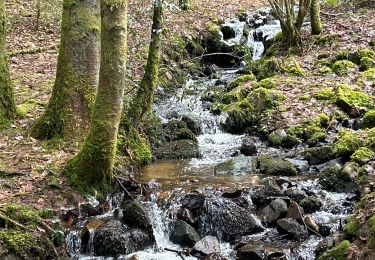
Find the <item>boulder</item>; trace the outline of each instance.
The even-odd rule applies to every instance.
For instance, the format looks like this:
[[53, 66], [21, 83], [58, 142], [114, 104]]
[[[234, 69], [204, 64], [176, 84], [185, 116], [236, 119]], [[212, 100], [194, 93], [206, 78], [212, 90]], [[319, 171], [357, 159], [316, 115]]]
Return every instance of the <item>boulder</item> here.
[[304, 222], [308, 228], [309, 227], [313, 232], [314, 230], [315, 234], [318, 233], [319, 235], [319, 227], [316, 223], [314, 219], [309, 215], [307, 215], [306, 217], [305, 215]]
[[170, 235], [170, 240], [174, 243], [184, 246], [189, 246], [189, 247], [193, 246], [196, 242], [200, 240], [200, 238], [198, 234], [192, 226], [181, 220], [177, 220], [174, 225], [173, 229]]
[[127, 225], [131, 227], [142, 228], [140, 229], [148, 230], [152, 230], [152, 227], [151, 222], [144, 207], [139, 201], [135, 200], [127, 200], [123, 202], [122, 207], [123, 218], [122, 221]]
[[165, 139], [168, 142], [176, 141], [181, 140], [191, 140], [195, 142], [197, 141], [196, 137], [192, 131], [188, 128], [187, 123], [181, 120], [172, 119], [172, 120], [167, 123], [163, 124], [163, 131]]
[[289, 206], [287, 212], [287, 218], [289, 218], [297, 220], [302, 220], [302, 217], [304, 213], [303, 208], [302, 208], [294, 201], [292, 201]]
[[98, 256], [113, 256], [121, 254], [129, 254], [146, 248], [152, 244], [152, 239], [146, 231], [139, 229], [131, 228], [123, 224], [117, 220], [109, 220], [108, 222], [102, 225], [96, 229], [94, 235], [93, 240], [94, 254]]
[[275, 180], [268, 178], [264, 178], [266, 179], [262, 179], [259, 186], [255, 188], [251, 196], [252, 203], [259, 208], [262, 208], [269, 204], [272, 201], [268, 198], [270, 197], [283, 196], [283, 192], [282, 191], [278, 185]]
[[286, 203], [283, 199], [277, 199], [275, 200], [274, 200], [268, 205], [264, 208], [260, 210], [258, 214], [260, 218], [267, 222], [268, 223], [272, 223], [276, 221], [278, 219], [285, 213], [286, 213], [288, 207]]
[[195, 244], [192, 250], [192, 254], [195, 255], [201, 256], [205, 256], [217, 253], [221, 252], [220, 251], [220, 246], [219, 242], [217, 238], [212, 236], [206, 236], [203, 238]]
[[192, 194], [188, 194], [182, 199], [181, 204], [182, 202], [182, 207], [186, 208], [192, 211], [200, 209], [204, 204], [206, 198], [204, 197], [206, 196], [200, 193], [190, 193]]
[[249, 209], [241, 207], [231, 200], [223, 198], [212, 197], [206, 199], [203, 209], [204, 209], [199, 219], [200, 233], [221, 237], [225, 241], [230, 241], [238, 237], [256, 233], [264, 230], [259, 220], [253, 215]]
[[291, 235], [294, 238], [298, 240], [302, 240], [306, 238], [308, 235], [308, 233], [305, 227], [297, 222], [295, 219], [289, 218], [283, 218], [285, 219], [280, 219], [276, 221], [278, 228], [278, 230], [282, 233]]
[[306, 157], [310, 164], [314, 165], [324, 163], [329, 161], [335, 158], [336, 154], [335, 146], [331, 145], [327, 145], [325, 146], [316, 147], [308, 148], [306, 151]]
[[313, 213], [317, 211], [322, 207], [322, 203], [317, 196], [308, 196], [300, 201], [300, 205], [304, 210], [304, 212], [309, 214]]
[[252, 158], [247, 157], [242, 155], [235, 157], [226, 161], [215, 166], [214, 171], [215, 175], [223, 176], [224, 175], [244, 175], [254, 173], [256, 170], [256, 163], [253, 162]]
[[257, 154], [257, 148], [255, 144], [253, 143], [243, 143], [240, 148], [240, 153], [246, 156], [252, 156]]
[[304, 173], [302, 172], [306, 172], [308, 171], [310, 166], [309, 167], [309, 162], [307, 160], [299, 159], [286, 158], [285, 160], [293, 164], [298, 170], [298, 171]]
[[183, 116], [181, 119], [182, 121], [186, 123], [187, 128], [191, 130], [195, 135], [200, 135], [202, 133], [202, 129], [200, 124], [199, 124], [198, 120], [195, 120], [187, 116]]
[[302, 200], [307, 197], [307, 196], [306, 192], [302, 190], [298, 187], [294, 187], [296, 186], [288, 188], [284, 192], [284, 194], [293, 200], [297, 201], [298, 202]]
[[259, 166], [260, 172], [266, 174], [271, 175], [292, 176], [297, 175], [298, 171], [297, 170], [293, 164], [287, 161], [280, 159], [274, 158], [268, 155], [263, 155], [258, 157]]
[[263, 247], [264, 246], [255, 245], [251, 243], [248, 244], [240, 248], [237, 253], [237, 256], [239, 260], [250, 260], [248, 259], [255, 260], [261, 260], [265, 259], [265, 251]]

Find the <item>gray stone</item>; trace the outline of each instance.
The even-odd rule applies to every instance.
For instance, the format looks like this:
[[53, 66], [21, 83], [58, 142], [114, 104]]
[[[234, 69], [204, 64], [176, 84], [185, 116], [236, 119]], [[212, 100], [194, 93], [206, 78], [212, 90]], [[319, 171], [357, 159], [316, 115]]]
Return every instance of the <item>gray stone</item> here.
[[293, 164], [300, 172], [304, 172], [308, 171], [308, 170], [310, 166], [309, 167], [309, 162], [306, 160], [296, 159], [286, 158], [285, 160]]
[[206, 236], [195, 244], [192, 250], [193, 254], [195, 255], [206, 256], [212, 254], [219, 253], [220, 251], [220, 246], [219, 242], [217, 238], [212, 236]]
[[215, 166], [214, 170], [215, 174], [220, 176], [225, 175], [244, 175], [254, 173], [256, 170], [256, 165], [251, 158], [241, 155], [236, 157], [235, 157], [226, 161]]
[[191, 226], [187, 223], [181, 220], [177, 220], [174, 225], [174, 227], [170, 235], [170, 240], [174, 243], [184, 246], [188, 246], [190, 247], [194, 245], [200, 238], [198, 234], [192, 226]]
[[285, 233], [290, 235], [294, 238], [298, 240], [302, 240], [306, 238], [308, 235], [308, 233], [305, 227], [297, 222], [295, 219], [289, 218], [283, 218], [285, 219], [280, 219], [276, 221], [279, 230], [280, 232]]
[[287, 206], [286, 202], [282, 199], [278, 199], [274, 200], [268, 205], [259, 212], [259, 216], [268, 223], [272, 223], [276, 221], [282, 214], [286, 213], [288, 207]]

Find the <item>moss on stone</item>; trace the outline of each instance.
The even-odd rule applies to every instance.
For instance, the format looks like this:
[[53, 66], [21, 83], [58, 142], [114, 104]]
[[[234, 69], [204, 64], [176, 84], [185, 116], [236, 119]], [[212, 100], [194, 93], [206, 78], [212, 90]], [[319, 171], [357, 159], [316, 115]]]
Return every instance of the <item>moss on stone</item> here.
[[375, 68], [375, 60], [368, 57], [363, 57], [360, 62], [360, 70], [362, 71], [366, 71], [372, 68]]
[[366, 57], [374, 60], [375, 58], [375, 51], [374, 51], [370, 49], [363, 49], [359, 50], [359, 58], [361, 59]]
[[338, 133], [337, 137], [337, 141], [335, 142], [335, 146], [337, 150], [338, 155], [347, 157], [351, 156], [354, 152], [362, 146], [362, 142], [356, 132], [349, 130], [343, 130]]
[[374, 128], [375, 126], [375, 110], [370, 110], [362, 117], [361, 126], [364, 128]]
[[291, 75], [302, 76], [306, 73], [305, 72], [301, 67], [297, 60], [293, 58], [288, 58], [284, 63], [284, 70], [287, 74]]
[[324, 146], [314, 147], [306, 149], [306, 157], [310, 163], [311, 164], [318, 164], [326, 162], [335, 158], [337, 154], [336, 147], [333, 145], [326, 145]]
[[374, 38], [370, 40], [369, 44], [371, 47], [375, 47], [375, 38]]
[[252, 74], [246, 74], [248, 75], [243, 75], [238, 77], [229, 83], [227, 87], [228, 90], [232, 90], [237, 87], [241, 85], [242, 84], [253, 81], [257, 78]]
[[260, 62], [259, 71], [259, 72], [257, 75], [257, 79], [260, 80], [274, 76], [276, 73], [284, 71], [283, 70], [283, 65], [282, 61], [279, 58], [273, 57], [270, 58], [265, 60], [258, 61]]
[[333, 248], [327, 251], [320, 256], [319, 256], [318, 260], [345, 260], [346, 258], [346, 252], [349, 248], [350, 247], [350, 243], [348, 240], [344, 240]]
[[348, 60], [338, 60], [340, 61], [336, 61], [332, 66], [332, 69], [336, 74], [341, 75], [345, 75], [352, 71], [354, 71], [357, 66], [352, 62]]
[[375, 149], [375, 128], [373, 128], [369, 129], [366, 133], [365, 142], [364, 142], [366, 146], [371, 148], [374, 149]]
[[337, 52], [335, 56], [336, 61], [343, 60], [348, 60], [349, 56], [349, 51], [347, 50], [341, 50]]
[[342, 109], [345, 112], [349, 114], [353, 113], [353, 108], [358, 107], [364, 107], [371, 108], [374, 106], [374, 102], [371, 96], [370, 96], [363, 92], [356, 90], [350, 86], [348, 85], [342, 84], [337, 87], [336, 92], [336, 105]]
[[254, 83], [253, 86], [255, 88], [259, 88], [272, 89], [276, 87], [277, 85], [277, 79], [274, 77], [269, 77], [271, 78], [266, 78]]
[[330, 88], [326, 87], [328, 88], [323, 88], [315, 92], [314, 91], [313, 97], [314, 97], [319, 100], [325, 100], [329, 101], [334, 100], [335, 95], [334, 91]]
[[289, 176], [293, 176], [298, 174], [298, 172], [294, 165], [292, 163], [266, 155], [263, 155], [258, 157], [258, 161], [260, 166], [260, 172], [265, 174], [274, 175]]
[[302, 139], [304, 139], [304, 136], [305, 132], [303, 127], [298, 125], [297, 126], [293, 126], [289, 128], [287, 132], [288, 134], [296, 137]]
[[358, 163], [358, 164], [362, 165], [366, 163], [373, 158], [375, 154], [374, 151], [369, 148], [365, 147], [361, 147], [354, 152], [351, 157], [351, 160]]
[[251, 90], [251, 86], [241, 85], [233, 89], [229, 92], [224, 94], [221, 99], [221, 102], [224, 104], [228, 104], [241, 101], [242, 100], [249, 94]]
[[323, 74], [328, 74], [332, 73], [332, 69], [330, 67], [326, 66], [322, 65], [324, 66], [322, 66], [319, 68], [319, 72]]

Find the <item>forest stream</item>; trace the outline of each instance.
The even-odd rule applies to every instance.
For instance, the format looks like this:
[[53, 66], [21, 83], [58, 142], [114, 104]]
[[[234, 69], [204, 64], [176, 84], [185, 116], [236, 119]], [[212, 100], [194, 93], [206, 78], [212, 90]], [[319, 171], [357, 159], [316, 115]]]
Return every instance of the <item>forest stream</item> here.
[[[110, 200], [112, 210], [102, 215], [80, 220], [66, 238], [69, 253], [74, 259], [158, 259], [162, 260], [185, 259], [315, 259], [315, 253], [321, 242], [331, 236], [342, 227], [343, 220], [352, 212], [355, 195], [349, 187], [343, 192], [326, 191], [318, 182], [318, 174], [323, 168], [336, 162], [330, 162], [313, 166], [298, 153], [300, 146], [289, 149], [270, 147], [267, 142], [256, 136], [226, 133], [222, 128], [222, 122], [226, 120], [226, 115], [212, 113], [209, 108], [210, 103], [209, 98], [214, 88], [225, 88], [225, 83], [234, 79], [242, 71], [242, 65], [229, 68], [217, 68], [215, 78], [191, 76], [183, 87], [174, 94], [163, 99], [159, 98], [154, 107], [155, 112], [165, 124], [174, 119], [189, 118], [199, 130], [197, 136], [200, 154], [198, 158], [177, 160], [158, 160], [145, 168], [135, 178], [142, 183], [146, 183], [150, 194], [150, 200], [142, 202], [152, 226], [152, 233], [155, 243], [141, 250], [137, 250], [139, 245], [145, 241], [142, 233], [121, 234], [121, 229], [114, 224], [107, 224], [122, 215], [121, 209], [124, 193], [113, 193]], [[251, 28], [245, 44], [253, 48], [253, 60], [259, 59], [263, 53], [265, 39], [270, 40], [281, 30], [278, 21], [263, 19], [261, 13], [265, 17], [269, 15], [269, 11], [258, 11], [260, 17], [255, 20], [255, 24], [260, 20], [267, 21]], [[268, 155], [288, 161], [295, 165], [299, 172], [298, 176], [273, 176], [259, 173], [259, 164], [256, 158], [262, 155]], [[108, 255], [109, 241], [117, 241], [109, 237], [98, 235], [98, 223], [106, 222], [109, 229], [118, 230], [111, 235], [123, 236], [123, 240], [134, 239], [134, 248], [130, 249], [128, 255]], [[244, 28], [247, 22], [236, 19], [225, 22], [223, 26], [231, 27], [235, 33], [224, 41], [229, 45], [244, 41]], [[157, 92], [162, 93], [164, 88], [158, 87]], [[295, 201], [305, 205], [303, 210]], [[86, 228], [86, 236], [82, 236], [82, 231]], [[93, 201], [93, 207], [98, 202]]]

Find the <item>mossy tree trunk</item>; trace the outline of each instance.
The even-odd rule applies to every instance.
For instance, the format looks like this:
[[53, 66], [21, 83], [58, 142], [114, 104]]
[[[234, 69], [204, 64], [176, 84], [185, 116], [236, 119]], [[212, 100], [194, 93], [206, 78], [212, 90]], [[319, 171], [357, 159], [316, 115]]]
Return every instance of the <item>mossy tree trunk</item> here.
[[192, 1], [190, 0], [179, 0], [179, 5], [182, 10], [187, 10], [191, 9], [191, 7]]
[[300, 31], [302, 27], [305, 18], [310, 8], [311, 0], [298, 0], [299, 6], [298, 12], [295, 11], [295, 0], [267, 0], [270, 4], [276, 15], [276, 17], [280, 22], [282, 30], [283, 40], [286, 44], [288, 48], [301, 47], [302, 44], [300, 35]]
[[5, 1], [0, 1], [0, 126], [8, 123], [15, 115], [16, 108], [15, 104], [14, 95], [14, 91], [10, 76], [8, 61], [6, 51], [6, 24], [5, 5]]
[[55, 83], [53, 88], [51, 97], [44, 113], [34, 124], [32, 130], [32, 136], [39, 139], [49, 139], [55, 136], [80, 139], [84, 137], [89, 128], [93, 105], [97, 89], [100, 58], [100, 4], [99, 0], [64, 0], [61, 29], [61, 39]]
[[151, 41], [149, 46], [149, 50], [147, 62], [144, 74], [136, 94], [129, 109], [128, 116], [133, 127], [137, 129], [145, 114], [150, 111], [153, 101], [153, 95], [158, 82], [158, 77], [160, 58], [160, 53], [163, 24], [163, 17], [162, 0], [154, 0], [154, 6], [153, 19], [151, 35]]
[[320, 34], [323, 28], [320, 16], [320, 0], [312, 0], [311, 3], [310, 11], [311, 21], [312, 34], [315, 35], [316, 35]]
[[118, 130], [123, 106], [123, 97], [125, 89], [125, 76], [127, 53], [127, 0], [101, 0], [101, 58], [98, 90], [94, 106], [90, 130], [81, 150], [66, 166], [64, 171], [70, 180], [73, 186], [84, 192], [105, 191], [112, 180], [112, 175], [116, 151]]

